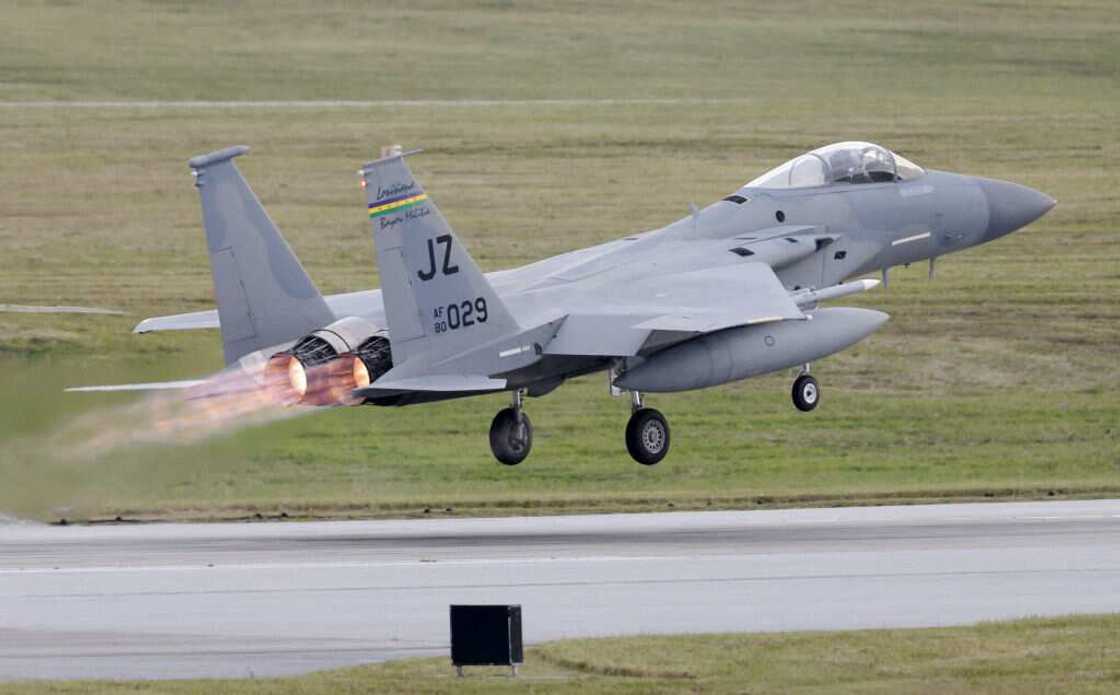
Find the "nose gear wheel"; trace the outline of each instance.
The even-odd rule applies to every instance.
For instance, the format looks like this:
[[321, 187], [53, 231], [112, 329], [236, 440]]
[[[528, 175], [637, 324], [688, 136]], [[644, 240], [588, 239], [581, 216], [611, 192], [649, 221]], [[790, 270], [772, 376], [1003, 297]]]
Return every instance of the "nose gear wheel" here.
[[813, 410], [818, 406], [820, 399], [820, 388], [816, 379], [808, 374], [803, 374], [795, 380], [792, 390], [792, 399], [794, 404], [797, 409], [803, 412], [808, 412]]
[[661, 461], [669, 451], [670, 443], [670, 428], [664, 416], [655, 409], [642, 407], [633, 412], [626, 428], [626, 442], [629, 453], [639, 463], [645, 465], [654, 465]]

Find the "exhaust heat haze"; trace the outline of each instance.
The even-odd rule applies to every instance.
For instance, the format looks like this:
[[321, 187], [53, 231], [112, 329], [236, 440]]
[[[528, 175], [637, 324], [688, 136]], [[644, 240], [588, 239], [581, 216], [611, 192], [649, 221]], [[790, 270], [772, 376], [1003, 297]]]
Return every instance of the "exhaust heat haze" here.
[[69, 453], [89, 458], [94, 458], [120, 447], [139, 444], [190, 444], [246, 427], [262, 425], [316, 411], [307, 405], [324, 406], [345, 403], [352, 367], [347, 363], [343, 370], [335, 361], [306, 368], [296, 363], [251, 371], [236, 367], [221, 371], [188, 388], [154, 392], [135, 402], [96, 410], [78, 417], [63, 427], [57, 439], [70, 449]]
[[[82, 368], [69, 365], [44, 372], [32, 367], [11, 374], [0, 393], [0, 400], [9, 411], [19, 408], [27, 421], [39, 422], [57, 413], [54, 425], [38, 431], [31, 428], [5, 440], [0, 457], [0, 523], [16, 519], [81, 518], [105, 507], [116, 493], [107, 490], [129, 489], [131, 495], [152, 495], [157, 507], [164, 491], [208, 470], [218, 476], [225, 465], [251, 453], [232, 454], [229, 447], [199, 450], [193, 447], [249, 427], [258, 427], [322, 410], [323, 406], [353, 402], [349, 395], [357, 367], [345, 357], [299, 370], [286, 364], [281, 374], [261, 365], [252, 371], [233, 366], [186, 387], [146, 392], [141, 396], [75, 413], [60, 413], [53, 406], [57, 398], [29, 399], [27, 393], [57, 394], [64, 386], [81, 380]], [[293, 387], [306, 384], [302, 393], [293, 397]]]

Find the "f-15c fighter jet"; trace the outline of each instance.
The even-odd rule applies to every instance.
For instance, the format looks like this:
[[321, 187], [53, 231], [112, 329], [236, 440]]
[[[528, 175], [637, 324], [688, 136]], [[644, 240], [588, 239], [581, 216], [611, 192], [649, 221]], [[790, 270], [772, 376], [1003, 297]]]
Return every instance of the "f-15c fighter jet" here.
[[850, 278], [904, 264], [937, 257], [997, 239], [1036, 220], [1056, 203], [1047, 195], [1014, 183], [924, 169], [882, 147], [864, 142], [843, 142], [810, 151], [754, 179], [730, 195], [667, 226], [508, 270], [484, 274], [398, 153], [368, 163], [361, 168], [382, 289], [322, 297], [233, 163], [248, 147], [234, 147], [190, 159], [201, 201], [218, 310], [146, 319], [135, 332], [219, 327], [227, 365], [256, 374], [285, 403], [324, 406], [348, 404], [405, 405], [504, 391], [512, 392], [512, 403], [494, 417], [489, 434], [493, 455], [504, 465], [520, 464], [531, 451], [532, 429], [522, 398], [543, 396], [574, 376], [606, 370], [612, 394], [631, 393], [632, 412], [624, 436], [630, 455], [641, 464], [658, 464], [670, 449], [670, 428], [663, 414], [644, 404], [643, 394], [706, 388], [778, 370], [800, 368], [792, 389], [793, 405], [805, 412], [818, 407], [822, 393], [809, 364], [863, 340], [889, 318], [882, 312], [860, 308], [819, 308], [820, 303], [872, 288], [879, 280]]

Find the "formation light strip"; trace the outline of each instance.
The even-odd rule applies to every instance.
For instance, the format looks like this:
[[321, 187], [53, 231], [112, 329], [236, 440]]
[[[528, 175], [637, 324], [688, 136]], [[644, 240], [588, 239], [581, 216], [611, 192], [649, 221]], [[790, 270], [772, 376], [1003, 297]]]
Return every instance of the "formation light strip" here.
[[895, 246], [904, 244], [929, 238], [932, 234], [929, 232], [923, 232], [925, 233], [918, 234], [904, 238], [892, 241], [890, 245]]

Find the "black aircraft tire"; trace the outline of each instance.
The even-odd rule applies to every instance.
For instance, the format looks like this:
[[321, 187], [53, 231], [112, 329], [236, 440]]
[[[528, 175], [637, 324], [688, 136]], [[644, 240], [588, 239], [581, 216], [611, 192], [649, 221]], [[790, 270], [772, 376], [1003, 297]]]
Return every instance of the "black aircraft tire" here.
[[803, 412], [808, 412], [813, 410], [819, 405], [821, 392], [817, 380], [813, 377], [804, 373], [796, 379], [793, 385], [792, 392], [792, 399], [794, 404], [797, 409]]
[[522, 412], [519, 419], [517, 411], [512, 408], [507, 408], [498, 412], [492, 422], [489, 435], [490, 445], [494, 456], [501, 463], [508, 466], [513, 466], [522, 462], [530, 453], [532, 446], [532, 424], [528, 416]]
[[670, 447], [670, 430], [667, 421], [658, 410], [650, 408], [641, 408], [633, 413], [626, 427], [626, 444], [631, 457], [640, 464], [649, 466], [657, 464], [667, 455]]

